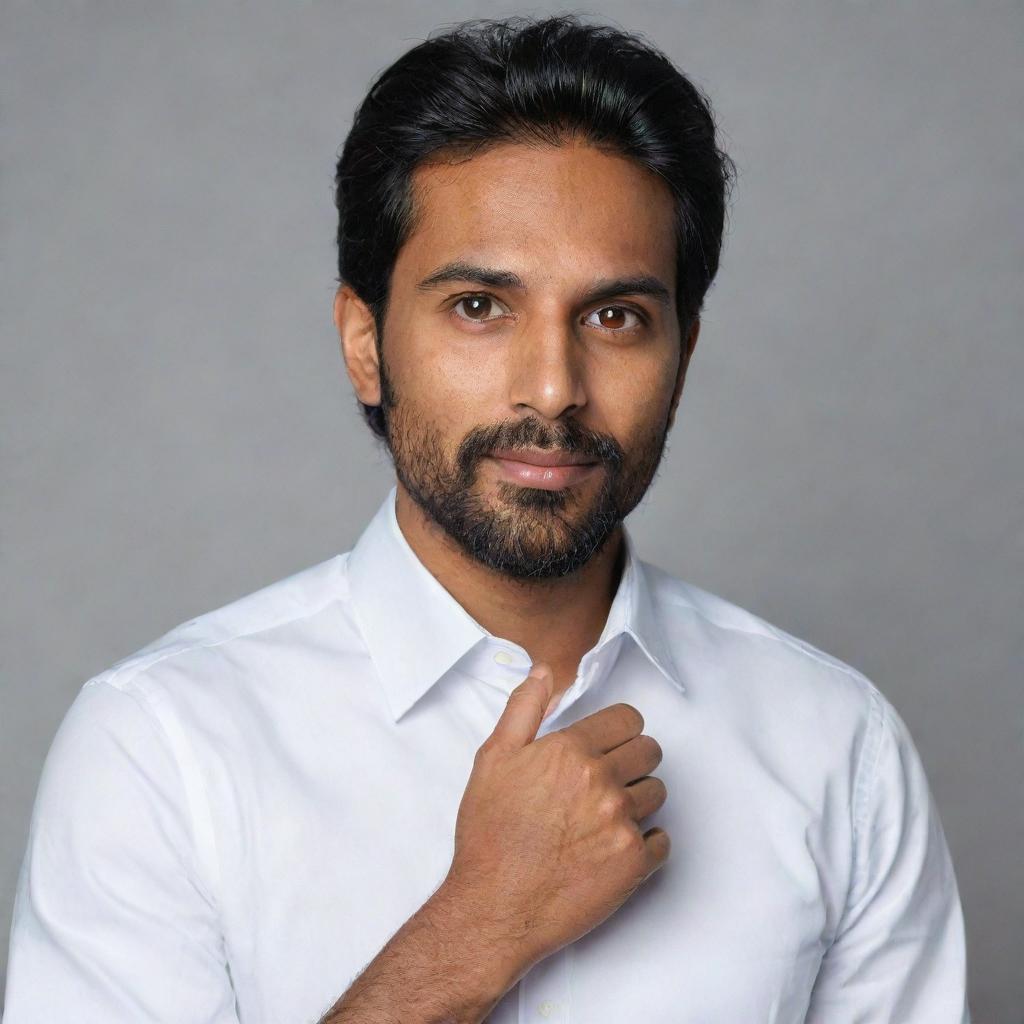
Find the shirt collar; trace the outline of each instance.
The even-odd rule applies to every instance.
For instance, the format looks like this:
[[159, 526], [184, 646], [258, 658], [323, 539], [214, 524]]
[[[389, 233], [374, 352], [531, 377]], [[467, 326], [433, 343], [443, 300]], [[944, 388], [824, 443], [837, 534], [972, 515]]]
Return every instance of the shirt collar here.
[[[393, 717], [397, 721], [429, 688], [479, 643], [495, 640], [436, 579], [411, 548], [398, 523], [395, 509], [397, 483], [390, 491], [348, 555], [348, 575], [354, 613], [381, 682]], [[623, 540], [626, 554], [622, 575], [601, 636], [585, 661], [621, 634], [629, 635], [658, 670], [684, 694], [685, 689], [665, 636], [648, 578], [629, 530], [623, 522]]]

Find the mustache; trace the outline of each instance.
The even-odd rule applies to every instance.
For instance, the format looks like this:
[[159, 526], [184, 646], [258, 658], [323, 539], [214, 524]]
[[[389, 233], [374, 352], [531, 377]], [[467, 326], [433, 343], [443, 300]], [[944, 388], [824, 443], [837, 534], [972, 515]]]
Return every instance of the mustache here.
[[612, 437], [588, 430], [575, 421], [568, 421], [554, 429], [534, 417], [494, 426], [473, 428], [460, 446], [458, 460], [464, 471], [468, 471], [493, 450], [535, 447], [542, 450], [568, 454], [608, 464], [614, 468], [622, 463], [624, 455], [622, 448]]

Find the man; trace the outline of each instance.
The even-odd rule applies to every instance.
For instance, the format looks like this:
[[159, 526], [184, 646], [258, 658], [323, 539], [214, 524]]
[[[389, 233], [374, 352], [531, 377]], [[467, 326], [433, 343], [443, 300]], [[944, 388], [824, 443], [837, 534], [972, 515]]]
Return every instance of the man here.
[[730, 164], [718, 147], [708, 102], [658, 51], [620, 31], [561, 18], [468, 23], [415, 47], [379, 76], [359, 110], [338, 164], [340, 280], [334, 311], [347, 370], [369, 424], [392, 456], [398, 481], [352, 550], [185, 624], [86, 683], [61, 725], [44, 767], [17, 893], [5, 1021], [326, 1022], [843, 1022], [967, 1022], [963, 921], [950, 855], [915, 745], [897, 711], [864, 675], [734, 605], [640, 560], [623, 520], [645, 495], [657, 470], [699, 333], [701, 303], [717, 269]]

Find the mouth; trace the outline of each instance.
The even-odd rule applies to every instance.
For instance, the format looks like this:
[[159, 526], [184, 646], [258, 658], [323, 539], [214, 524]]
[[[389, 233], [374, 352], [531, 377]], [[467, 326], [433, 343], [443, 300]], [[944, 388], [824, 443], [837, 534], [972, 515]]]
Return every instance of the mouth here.
[[540, 467], [557, 467], [595, 464], [599, 461], [588, 456], [555, 450], [546, 451], [537, 449], [499, 449], [491, 452], [491, 457]]
[[599, 462], [563, 452], [528, 450], [500, 450], [492, 453], [489, 457], [497, 466], [503, 478], [523, 486], [547, 490], [557, 490], [576, 485], [588, 478], [598, 468]]

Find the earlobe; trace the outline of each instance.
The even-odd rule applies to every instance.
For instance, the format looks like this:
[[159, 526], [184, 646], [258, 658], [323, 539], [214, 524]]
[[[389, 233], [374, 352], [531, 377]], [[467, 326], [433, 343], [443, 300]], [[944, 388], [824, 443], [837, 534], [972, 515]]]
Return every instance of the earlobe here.
[[376, 330], [376, 326], [371, 310], [348, 285], [342, 284], [337, 290], [334, 301], [333, 318], [340, 340], [343, 357], [349, 377], [359, 400], [368, 405], [380, 405], [381, 394]]

